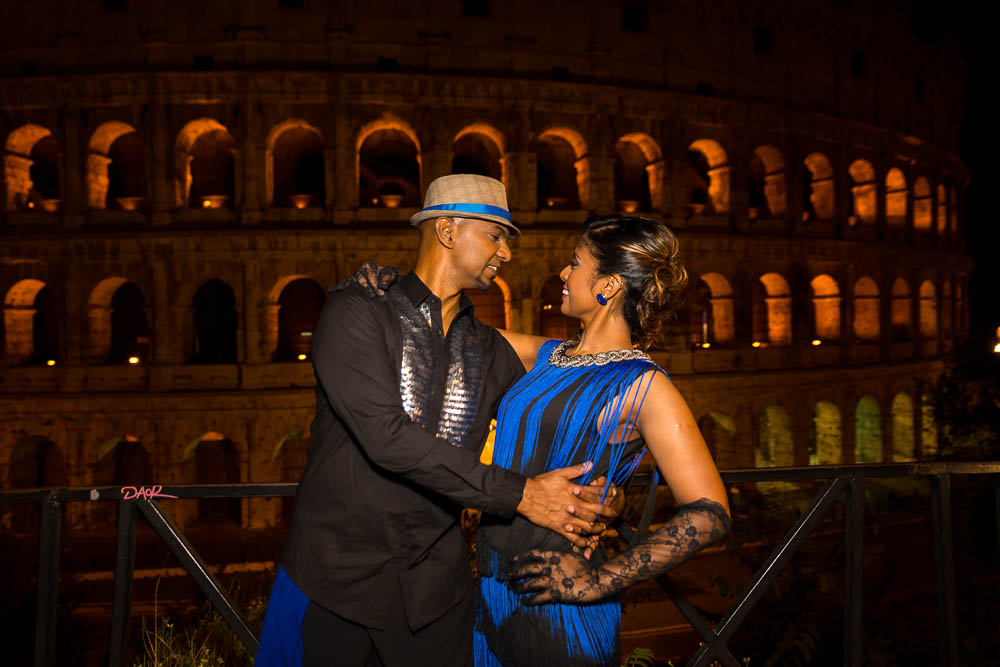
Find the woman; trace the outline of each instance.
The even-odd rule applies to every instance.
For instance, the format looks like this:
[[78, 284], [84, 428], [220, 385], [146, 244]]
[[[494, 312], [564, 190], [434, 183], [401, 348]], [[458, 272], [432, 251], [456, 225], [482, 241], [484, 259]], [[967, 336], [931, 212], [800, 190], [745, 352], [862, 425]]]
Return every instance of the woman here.
[[564, 282], [562, 312], [584, 324], [579, 340], [566, 343], [504, 331], [529, 372], [510, 389], [501, 402], [492, 462], [530, 475], [584, 461], [596, 462], [583, 482], [604, 474], [618, 486], [627, 480], [648, 448], [680, 507], [676, 515], [655, 532], [609, 561], [598, 554], [587, 559], [562, 537], [519, 518], [507, 522], [486, 516], [477, 533], [481, 602], [475, 638], [476, 667], [496, 667], [619, 664], [620, 591], [670, 569], [729, 530], [729, 514], [724, 486], [688, 407], [665, 374], [643, 351], [660, 335], [665, 318], [674, 310], [687, 277], [679, 263], [677, 241], [667, 227], [645, 218], [614, 216], [588, 220], [571, 262], [559, 275]]

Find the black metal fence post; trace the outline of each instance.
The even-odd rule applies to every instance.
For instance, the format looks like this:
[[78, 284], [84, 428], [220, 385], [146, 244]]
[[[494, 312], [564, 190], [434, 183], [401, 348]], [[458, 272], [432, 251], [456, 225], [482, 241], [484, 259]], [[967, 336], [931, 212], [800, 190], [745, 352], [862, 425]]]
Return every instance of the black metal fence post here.
[[55, 663], [57, 602], [58, 595], [59, 555], [60, 548], [62, 503], [55, 497], [55, 493], [51, 493], [40, 502], [40, 524], [38, 586], [36, 596], [36, 613], [34, 667], [52, 667]]
[[851, 475], [846, 500], [846, 516], [845, 535], [846, 541], [844, 628], [844, 665], [858, 666], [862, 665], [863, 571], [864, 514], [864, 477], [859, 475]]
[[955, 582], [952, 528], [951, 477], [948, 473], [933, 476], [932, 497], [932, 527], [934, 535], [934, 553], [937, 597], [938, 603], [940, 664], [946, 666], [958, 666], [957, 647], [957, 618], [955, 594]]
[[132, 592], [134, 573], [134, 564], [136, 540], [136, 526], [137, 512], [133, 501], [118, 501], [119, 508], [113, 601], [112, 603], [111, 640], [109, 662], [110, 667], [121, 667], [124, 661], [131, 611]]

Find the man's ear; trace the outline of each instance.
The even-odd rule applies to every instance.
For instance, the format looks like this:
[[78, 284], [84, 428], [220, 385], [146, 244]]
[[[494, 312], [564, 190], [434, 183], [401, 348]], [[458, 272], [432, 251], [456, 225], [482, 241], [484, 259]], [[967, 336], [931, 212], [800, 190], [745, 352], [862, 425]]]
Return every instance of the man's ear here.
[[436, 236], [439, 242], [445, 247], [450, 249], [454, 247], [455, 243], [456, 222], [453, 218], [441, 216], [435, 219], [433, 223]]

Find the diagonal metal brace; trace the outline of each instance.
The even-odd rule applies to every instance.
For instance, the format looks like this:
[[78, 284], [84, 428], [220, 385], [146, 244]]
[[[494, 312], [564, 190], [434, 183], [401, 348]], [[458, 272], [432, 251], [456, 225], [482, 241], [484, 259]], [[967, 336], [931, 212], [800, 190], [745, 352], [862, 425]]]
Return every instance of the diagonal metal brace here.
[[709, 627], [707, 623], [695, 607], [680, 591], [675, 582], [666, 573], [656, 578], [657, 583], [667, 594], [689, 623], [699, 634], [705, 646], [712, 650], [722, 663], [731, 667], [740, 667], [740, 663], [725, 645], [724, 641], [720, 639], [713, 629]]
[[168, 546], [202, 591], [252, 655], [256, 655], [258, 640], [246, 620], [225, 594], [219, 584], [206, 565], [172, 520], [154, 499], [140, 499], [135, 501], [146, 518]]
[[[767, 590], [840, 494], [850, 484], [850, 476], [845, 475], [830, 480], [816, 496], [752, 580], [748, 584], [737, 603], [723, 618], [716, 627], [715, 631], [722, 643], [728, 642], [752, 608]], [[699, 649], [688, 664], [692, 667], [704, 667], [715, 655], [714, 644], [707, 644]]]

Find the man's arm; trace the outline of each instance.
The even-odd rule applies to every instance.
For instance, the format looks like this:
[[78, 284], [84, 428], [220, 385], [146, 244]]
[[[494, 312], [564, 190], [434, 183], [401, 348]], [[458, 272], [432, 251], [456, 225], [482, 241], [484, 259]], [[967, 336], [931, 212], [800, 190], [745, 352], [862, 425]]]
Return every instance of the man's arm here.
[[[580, 466], [547, 473], [527, 483], [523, 475], [498, 467], [481, 465], [475, 452], [435, 437], [410, 419], [402, 407], [394, 362], [385, 348], [383, 327], [389, 325], [379, 314], [377, 304], [359, 287], [349, 287], [331, 294], [323, 308], [314, 335], [312, 355], [317, 375], [331, 404], [371, 461], [376, 465], [447, 497], [460, 504], [503, 516], [510, 516], [519, 511], [535, 523], [559, 532], [575, 543], [586, 544], [578, 534], [587, 530], [602, 506], [580, 501], [580, 487], [569, 481], [583, 473]], [[574, 504], [575, 512], [571, 515], [565, 508]]]

